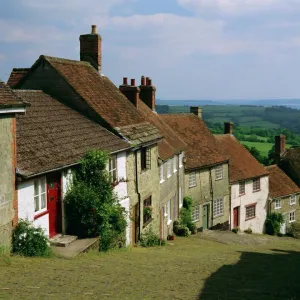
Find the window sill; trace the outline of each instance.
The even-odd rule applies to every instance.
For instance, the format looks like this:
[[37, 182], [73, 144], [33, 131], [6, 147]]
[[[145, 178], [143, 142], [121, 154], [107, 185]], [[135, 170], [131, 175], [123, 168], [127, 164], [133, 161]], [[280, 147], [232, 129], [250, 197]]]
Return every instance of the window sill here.
[[38, 219], [38, 218], [42, 217], [50, 212], [46, 209], [45, 211], [37, 212], [34, 216], [34, 220]]
[[244, 196], [247, 194], [245, 193], [241, 194], [239, 194], [239, 197]]
[[289, 205], [292, 206], [296, 204], [297, 203], [294, 203], [292, 204]]
[[171, 174], [167, 176], [167, 179], [171, 177], [173, 175]]
[[178, 170], [174, 170], [173, 173], [176, 173], [177, 171]]
[[182, 168], [183, 165], [180, 165], [179, 168]]
[[275, 207], [275, 210], [281, 209], [281, 207]]
[[144, 225], [143, 223], [143, 228], [147, 227], [153, 220], [153, 218], [149, 219]]
[[221, 178], [216, 178], [215, 181], [219, 181], [223, 179], [223, 177]]
[[198, 186], [196, 185], [192, 185], [194, 186], [189, 186], [189, 188], [192, 188]]
[[168, 220], [167, 225], [169, 226], [172, 222], [172, 220]]
[[256, 216], [253, 217], [245, 219], [245, 221], [251, 220], [256, 218]]
[[161, 184], [165, 182], [165, 180], [161, 180], [160, 183]]
[[262, 190], [260, 189], [258, 190], [253, 190], [253, 193], [260, 192]]
[[192, 220], [193, 223], [199, 222], [201, 220], [199, 219], [195, 219], [197, 220]]
[[297, 220], [292, 220], [294, 221], [289, 221], [289, 223], [292, 223], [296, 221]]
[[213, 217], [214, 219], [217, 218], [224, 216], [224, 213], [219, 215], [214, 215]]

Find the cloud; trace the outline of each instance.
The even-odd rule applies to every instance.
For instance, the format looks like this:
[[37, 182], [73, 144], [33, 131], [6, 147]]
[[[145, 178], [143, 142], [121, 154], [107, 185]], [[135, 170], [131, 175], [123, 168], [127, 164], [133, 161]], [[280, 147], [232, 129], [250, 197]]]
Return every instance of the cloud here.
[[179, 4], [186, 8], [200, 13], [208, 11], [232, 15], [247, 14], [251, 13], [276, 11], [281, 12], [294, 12], [300, 9], [300, 0], [177, 0]]

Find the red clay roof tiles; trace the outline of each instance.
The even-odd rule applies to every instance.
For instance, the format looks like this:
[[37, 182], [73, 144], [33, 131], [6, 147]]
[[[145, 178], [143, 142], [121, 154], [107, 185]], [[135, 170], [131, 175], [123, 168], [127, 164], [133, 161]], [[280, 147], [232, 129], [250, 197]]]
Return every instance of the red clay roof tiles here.
[[14, 87], [28, 72], [31, 69], [29, 68], [14, 68], [11, 73], [7, 83], [10, 87]]
[[13, 92], [9, 86], [3, 82], [0, 81], [0, 107], [23, 107], [27, 104], [15, 94]]

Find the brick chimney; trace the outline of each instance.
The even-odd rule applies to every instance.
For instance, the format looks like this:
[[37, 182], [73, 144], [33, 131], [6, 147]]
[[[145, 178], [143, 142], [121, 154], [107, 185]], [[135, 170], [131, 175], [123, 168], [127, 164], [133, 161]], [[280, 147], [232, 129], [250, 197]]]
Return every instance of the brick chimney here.
[[101, 36], [97, 33], [97, 26], [92, 24], [91, 33], [89, 34], [80, 35], [80, 60], [89, 62], [99, 73], [101, 73], [102, 67], [102, 40]]
[[201, 119], [202, 119], [202, 111], [201, 107], [197, 106], [190, 106], [190, 113], [195, 114], [197, 116]]
[[138, 103], [139, 99], [140, 89], [135, 84], [135, 79], [131, 79], [131, 85], [128, 85], [128, 81], [127, 77], [124, 77], [123, 80], [123, 84], [119, 86], [119, 89], [127, 98], [135, 107], [138, 107]]
[[156, 95], [156, 89], [152, 84], [152, 80], [148, 77], [145, 78], [143, 75], [141, 78], [141, 85], [139, 86], [140, 90], [140, 98], [150, 109], [154, 111], [156, 103], [155, 102], [156, 98], [155, 93]]
[[280, 158], [283, 153], [285, 152], [286, 148], [286, 136], [284, 135], [278, 135], [280, 136], [275, 136], [275, 151], [276, 157]]
[[231, 122], [224, 122], [224, 134], [231, 134], [232, 136], [233, 132], [233, 125], [235, 125]]

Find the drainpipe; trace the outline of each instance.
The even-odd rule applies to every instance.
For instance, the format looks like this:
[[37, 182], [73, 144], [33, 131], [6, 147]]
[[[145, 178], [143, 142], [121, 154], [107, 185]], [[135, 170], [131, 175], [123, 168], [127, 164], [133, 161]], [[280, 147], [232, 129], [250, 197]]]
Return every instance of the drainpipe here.
[[213, 197], [214, 197], [213, 194], [212, 178], [212, 176], [211, 172], [212, 168], [210, 166], [209, 170], [210, 180], [210, 187], [211, 203], [211, 227], [213, 227], [213, 202], [214, 204], [213, 200], [214, 202]]
[[141, 232], [141, 221], [140, 223], [141, 217], [141, 195], [139, 190], [138, 175], [138, 170], [137, 149], [135, 152], [135, 170], [136, 192], [138, 195], [139, 212], [139, 220], [138, 218], [139, 225], [138, 240], [140, 240]]

